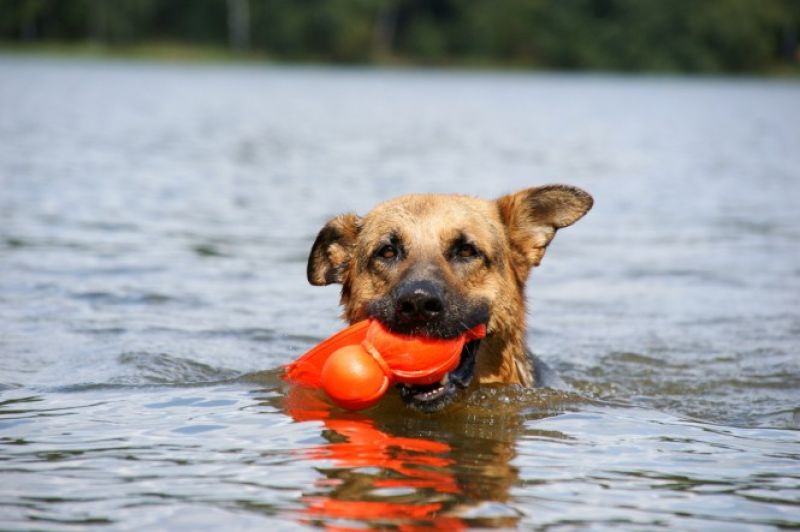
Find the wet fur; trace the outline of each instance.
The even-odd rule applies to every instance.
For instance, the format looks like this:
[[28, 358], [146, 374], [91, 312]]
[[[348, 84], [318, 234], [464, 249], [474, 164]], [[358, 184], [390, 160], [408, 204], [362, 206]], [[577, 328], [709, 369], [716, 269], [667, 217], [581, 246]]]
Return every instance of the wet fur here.
[[[388, 323], [391, 328], [411, 327], [410, 332], [445, 337], [457, 335], [480, 321], [487, 322], [488, 336], [480, 342], [475, 365], [475, 380], [480, 383], [538, 384], [542, 379], [525, 345], [525, 284], [530, 270], [538, 265], [557, 230], [570, 225], [582, 217], [593, 205], [592, 196], [577, 188], [559, 184], [526, 189], [493, 201], [458, 195], [407, 195], [380, 204], [363, 217], [345, 213], [329, 221], [319, 233], [312, 247], [308, 264], [308, 279], [313, 285], [341, 284], [344, 316], [351, 324], [372, 316]], [[394, 315], [397, 289], [404, 283], [430, 280], [442, 289], [447, 307], [447, 319], [424, 325], [398, 323]], [[387, 259], [380, 254], [388, 245], [398, 254]], [[474, 256], [462, 257], [464, 250], [471, 254], [470, 246], [477, 252]]]

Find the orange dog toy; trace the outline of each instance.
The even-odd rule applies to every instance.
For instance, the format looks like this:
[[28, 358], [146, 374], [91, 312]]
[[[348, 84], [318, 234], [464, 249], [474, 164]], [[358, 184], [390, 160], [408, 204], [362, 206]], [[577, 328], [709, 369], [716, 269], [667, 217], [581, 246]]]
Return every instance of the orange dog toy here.
[[458, 366], [463, 347], [469, 341], [486, 337], [486, 327], [482, 323], [458, 337], [446, 340], [419, 336], [407, 336], [390, 332], [378, 320], [366, 320], [357, 323], [328, 338], [310, 350], [294, 362], [286, 366], [285, 380], [313, 387], [322, 387], [335, 403], [350, 410], [364, 409], [377, 403], [391, 384], [396, 382], [422, 385], [434, 383], [442, 379], [444, 375]]

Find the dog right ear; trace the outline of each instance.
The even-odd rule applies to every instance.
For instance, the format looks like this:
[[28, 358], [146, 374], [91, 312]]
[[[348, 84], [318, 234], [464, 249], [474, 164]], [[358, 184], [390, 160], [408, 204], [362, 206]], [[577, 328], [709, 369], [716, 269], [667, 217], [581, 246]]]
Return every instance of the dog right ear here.
[[312, 247], [307, 264], [307, 279], [313, 285], [319, 286], [344, 282], [353, 251], [360, 228], [361, 218], [352, 213], [348, 213], [336, 217], [331, 220], [320, 230]]

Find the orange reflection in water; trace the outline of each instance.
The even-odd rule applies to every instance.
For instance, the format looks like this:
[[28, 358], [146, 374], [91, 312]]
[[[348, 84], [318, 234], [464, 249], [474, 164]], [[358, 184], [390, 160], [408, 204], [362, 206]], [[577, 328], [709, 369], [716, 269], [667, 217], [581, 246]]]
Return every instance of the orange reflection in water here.
[[[457, 517], [443, 514], [444, 507], [443, 500], [452, 500], [453, 496], [461, 493], [456, 477], [450, 468], [454, 461], [449, 455], [451, 448], [448, 444], [423, 438], [394, 436], [376, 428], [374, 420], [356, 413], [343, 413], [334, 417], [331, 406], [315, 390], [295, 386], [290, 389], [285, 405], [288, 414], [297, 421], [323, 421], [326, 430], [323, 434], [331, 441], [322, 445], [300, 451], [304, 459], [332, 462], [335, 467], [323, 470], [328, 478], [318, 481], [316, 487], [329, 490], [323, 494], [308, 496], [303, 499], [306, 505], [302, 521], [306, 524], [323, 524], [328, 530], [365, 530], [362, 525], [391, 526], [403, 531], [442, 529], [451, 530], [465, 528], [465, 524]], [[359, 521], [359, 528], [347, 528], [346, 521]], [[375, 490], [388, 490], [389, 495], [383, 495]]]

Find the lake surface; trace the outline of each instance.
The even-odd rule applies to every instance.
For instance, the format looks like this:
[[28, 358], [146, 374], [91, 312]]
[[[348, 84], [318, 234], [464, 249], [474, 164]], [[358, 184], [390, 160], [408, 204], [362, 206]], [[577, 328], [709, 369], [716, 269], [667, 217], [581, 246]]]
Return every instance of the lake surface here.
[[[541, 74], [156, 64], [0, 57], [0, 529], [305, 529], [603, 528], [750, 529], [800, 525], [800, 82], [779, 80], [651, 78]], [[378, 201], [410, 191], [457, 192], [488, 197], [551, 181], [580, 185], [595, 196], [595, 208], [576, 225], [560, 232], [529, 282], [529, 344], [571, 386], [572, 392], [478, 387], [449, 415], [428, 416], [404, 412], [390, 398], [372, 412], [348, 413], [317, 405], [318, 397], [282, 385], [279, 368], [340, 327], [337, 287], [311, 288], [305, 281], [305, 260], [315, 234], [329, 217], [344, 211], [365, 212]]]

